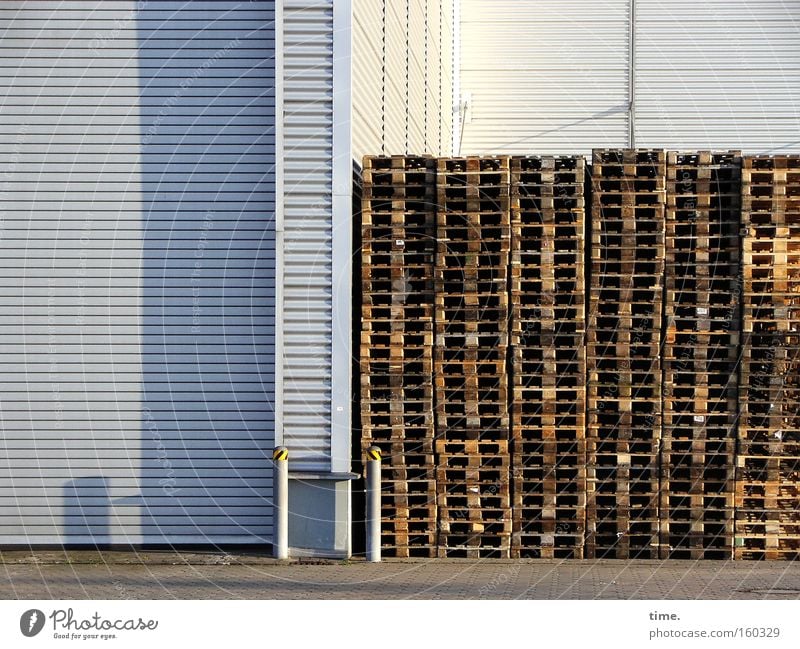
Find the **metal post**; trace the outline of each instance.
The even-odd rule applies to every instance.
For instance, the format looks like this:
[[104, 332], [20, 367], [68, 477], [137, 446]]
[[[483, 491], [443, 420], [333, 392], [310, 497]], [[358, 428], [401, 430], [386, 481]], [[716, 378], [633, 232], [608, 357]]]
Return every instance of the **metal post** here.
[[288, 546], [288, 457], [289, 453], [287, 448], [283, 446], [275, 447], [273, 454], [274, 472], [273, 476], [274, 484], [273, 496], [274, 502], [274, 531], [273, 554], [276, 559], [288, 559], [289, 555]]
[[366, 524], [367, 534], [366, 545], [367, 561], [372, 562], [381, 562], [381, 451], [377, 446], [372, 446], [367, 451], [366, 482]]

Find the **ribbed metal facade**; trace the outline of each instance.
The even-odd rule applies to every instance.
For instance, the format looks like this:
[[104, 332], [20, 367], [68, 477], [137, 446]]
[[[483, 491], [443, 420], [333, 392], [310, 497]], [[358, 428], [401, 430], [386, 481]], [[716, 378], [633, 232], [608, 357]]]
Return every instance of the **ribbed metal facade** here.
[[358, 164], [365, 154], [429, 153], [435, 155], [448, 155], [452, 149], [453, 41], [454, 0], [353, 0], [353, 54], [352, 58], [353, 158]]
[[386, 7], [384, 0], [353, 0], [353, 51], [356, 55], [352, 59], [353, 112], [352, 117], [354, 126], [352, 134], [354, 157], [358, 158], [358, 151], [362, 156], [368, 152], [381, 154], [382, 150], [374, 151], [375, 144], [384, 142], [385, 119], [384, 110], [384, 52], [385, 30], [384, 19]]
[[0, 369], [0, 544], [270, 542], [272, 521], [270, 451], [274, 443], [274, 123], [274, 2], [159, 2], [62, 0], [2, 3], [0, 14], [3, 48], [0, 54], [0, 170], [0, 301], [3, 311]]
[[708, 1], [617, 0], [561, 2], [542, 0], [528, 2], [463, 0], [461, 12], [461, 94], [467, 100], [461, 153], [588, 153], [591, 148], [629, 145], [682, 149], [733, 148], [751, 152], [800, 152], [800, 3], [775, 0]]
[[440, 46], [437, 50], [440, 54], [438, 70], [439, 74], [440, 102], [438, 107], [440, 128], [439, 139], [440, 144], [439, 151], [440, 155], [451, 155], [456, 153], [458, 146], [454, 136], [454, 123], [456, 119], [454, 97], [458, 74], [457, 70], [458, 54], [457, 41], [458, 16], [456, 3], [460, 4], [462, 0], [440, 0], [438, 25]]
[[512, 0], [461, 0], [460, 94], [467, 99], [461, 147], [461, 154], [504, 153], [587, 153], [594, 147], [626, 145], [628, 138], [629, 0], [577, 0], [569, 2], [546, 0], [523, 2]]
[[333, 70], [333, 0], [285, 0], [283, 10], [283, 78], [284, 88], [283, 141], [284, 189], [283, 302], [279, 307], [283, 338], [282, 440], [291, 450], [292, 469], [296, 471], [329, 471], [331, 467], [332, 278]]
[[638, 146], [698, 149], [711, 148], [733, 148], [755, 153], [783, 153], [800, 151], [800, 2], [767, 0], [712, 0], [701, 2], [678, 0], [667, 3], [655, 0], [638, 0], [636, 4], [635, 65], [635, 141]]

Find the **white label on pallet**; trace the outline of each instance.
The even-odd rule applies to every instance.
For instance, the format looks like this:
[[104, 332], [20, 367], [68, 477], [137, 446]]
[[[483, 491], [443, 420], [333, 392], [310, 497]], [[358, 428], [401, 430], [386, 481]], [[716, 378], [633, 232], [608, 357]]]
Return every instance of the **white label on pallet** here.
[[705, 421], [705, 417], [701, 415], [695, 415], [693, 418], [694, 422], [698, 423], [702, 423]]
[[697, 307], [696, 312], [697, 315], [700, 316], [708, 315], [708, 309], [704, 307]]
[[395, 240], [395, 245], [398, 247], [404, 247], [404, 240], [400, 239], [396, 239], [398, 240]]

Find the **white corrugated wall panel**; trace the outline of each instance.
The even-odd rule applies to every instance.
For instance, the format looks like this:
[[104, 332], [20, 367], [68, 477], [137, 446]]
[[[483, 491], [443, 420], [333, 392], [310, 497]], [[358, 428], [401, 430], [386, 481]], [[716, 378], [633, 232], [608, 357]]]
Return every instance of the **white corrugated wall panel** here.
[[407, 152], [408, 104], [407, 29], [407, 0], [386, 0], [386, 18], [385, 27], [386, 37], [384, 54], [385, 58], [385, 97], [384, 101], [385, 121], [385, 137], [386, 151], [390, 154]]
[[283, 332], [283, 443], [291, 449], [292, 469], [296, 471], [329, 471], [331, 467], [332, 251], [333, 27], [332, 0], [286, 0], [284, 4], [284, 247], [283, 305], [280, 310]]
[[435, 155], [449, 155], [452, 146], [453, 32], [453, 0], [353, 0], [353, 51], [352, 55], [353, 85], [353, 157], [359, 164], [364, 154], [428, 153]]
[[384, 127], [383, 87], [384, 59], [383, 36], [384, 4], [383, 0], [353, 0], [352, 109], [352, 123], [353, 156], [356, 161], [360, 161], [365, 154], [382, 154], [383, 131]]
[[425, 15], [424, 0], [409, 0], [408, 6], [409, 24], [409, 41], [407, 50], [409, 95], [408, 100], [408, 153], [429, 153], [425, 126], [427, 117], [426, 110], [426, 94], [425, 85], [426, 65], [429, 63], [425, 49]]
[[800, 152], [800, 2], [775, 0], [710, 0], [705, 2], [638, 0], [636, 7], [635, 56], [635, 129], [637, 145], [679, 148], [739, 148], [752, 153]]
[[543, 0], [524, 2], [509, 0], [461, 0], [461, 94], [471, 96], [463, 127], [462, 154], [505, 153], [586, 153], [594, 147], [625, 145], [628, 141], [628, 72], [629, 0], [577, 0], [570, 2]]
[[271, 449], [274, 444], [273, 396], [274, 386], [274, 2], [161, 2], [56, 0], [1, 3], [0, 20], [4, 47], [0, 56], [0, 170], [0, 299], [5, 315], [0, 327], [0, 544], [267, 542], [271, 537]]
[[441, 0], [440, 11], [440, 38], [442, 54], [440, 71], [441, 77], [440, 94], [441, 132], [440, 155], [451, 155], [459, 144], [453, 141], [454, 107], [453, 97], [456, 72], [454, 68], [456, 63], [454, 59], [455, 10], [454, 5], [456, 0]]
[[426, 106], [425, 119], [425, 140], [430, 152], [439, 153], [441, 148], [441, 129], [442, 125], [441, 112], [441, 69], [443, 53], [441, 49], [440, 36], [441, 0], [431, 0], [425, 4], [426, 31], [425, 36], [426, 62], [425, 87], [426, 96], [425, 101]]

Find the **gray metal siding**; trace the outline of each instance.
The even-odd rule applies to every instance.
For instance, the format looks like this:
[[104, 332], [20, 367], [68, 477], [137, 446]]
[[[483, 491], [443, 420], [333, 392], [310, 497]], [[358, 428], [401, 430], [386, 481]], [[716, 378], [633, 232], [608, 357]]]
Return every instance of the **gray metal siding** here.
[[239, 1], [63, 1], [3, 2], [0, 8], [3, 47], [0, 51], [0, 212], [0, 301], [5, 313], [0, 332], [0, 543], [258, 542], [271, 540], [271, 449], [274, 443], [274, 117], [274, 2]]
[[568, 2], [549, 0], [526, 2], [511, 0], [461, 0], [461, 94], [470, 96], [463, 126], [462, 154], [503, 153], [589, 153], [593, 147], [620, 146], [628, 143], [628, 54], [629, 0], [579, 0]]
[[636, 144], [642, 146], [682, 148], [732, 148], [754, 153], [784, 153], [800, 151], [800, 3], [777, 0], [712, 0], [701, 2], [682, 0], [666, 3], [654, 0], [638, 0], [636, 5], [635, 94], [635, 116]]
[[682, 149], [733, 148], [755, 153], [800, 152], [800, 3], [777, 0], [698, 1], [618, 0], [562, 2], [539, 0], [535, 2], [462, 0], [461, 91], [471, 97], [465, 118], [462, 153], [588, 153], [592, 147], [627, 146], [631, 135], [636, 146]]
[[333, 9], [331, 0], [286, 0], [283, 11], [284, 63], [284, 238], [283, 303], [279, 309], [283, 330], [283, 443], [291, 449], [292, 469], [296, 471], [329, 471], [331, 467], [331, 406], [332, 304], [332, 193], [333, 83]]

